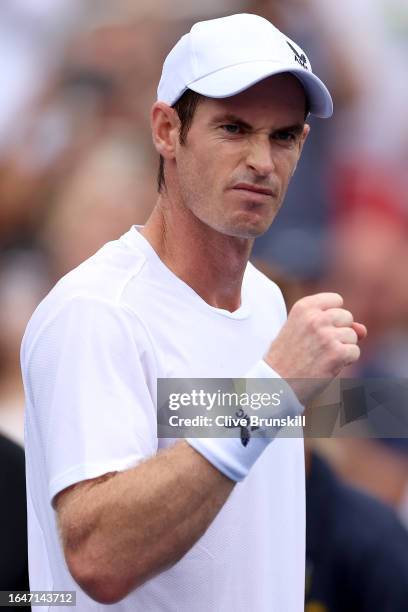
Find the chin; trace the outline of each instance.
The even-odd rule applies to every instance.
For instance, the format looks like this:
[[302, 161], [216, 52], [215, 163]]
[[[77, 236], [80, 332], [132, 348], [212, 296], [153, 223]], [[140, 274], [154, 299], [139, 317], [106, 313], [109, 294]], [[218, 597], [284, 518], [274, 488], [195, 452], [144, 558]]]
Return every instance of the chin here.
[[267, 225], [263, 223], [264, 224], [238, 224], [224, 228], [222, 233], [235, 237], [245, 239], [254, 239], [260, 236], [266, 232], [269, 228], [270, 224]]
[[231, 229], [234, 235], [244, 238], [253, 239], [263, 235], [268, 230], [274, 219], [265, 219], [265, 217], [260, 215], [250, 215], [249, 218], [245, 215], [246, 218], [236, 219], [234, 223], [231, 223]]

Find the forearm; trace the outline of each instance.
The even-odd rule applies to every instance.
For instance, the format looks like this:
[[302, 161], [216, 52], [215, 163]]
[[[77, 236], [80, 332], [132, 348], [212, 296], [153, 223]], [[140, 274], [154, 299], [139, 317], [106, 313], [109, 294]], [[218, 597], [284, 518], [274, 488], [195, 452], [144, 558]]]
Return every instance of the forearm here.
[[99, 600], [114, 601], [123, 597], [150, 577], [176, 562], [187, 552], [206, 530], [228, 497], [235, 483], [223, 475], [184, 441], [129, 470], [116, 474], [112, 477], [75, 493], [59, 514], [61, 530], [64, 535], [64, 548], [68, 564], [74, 577], [89, 595]]

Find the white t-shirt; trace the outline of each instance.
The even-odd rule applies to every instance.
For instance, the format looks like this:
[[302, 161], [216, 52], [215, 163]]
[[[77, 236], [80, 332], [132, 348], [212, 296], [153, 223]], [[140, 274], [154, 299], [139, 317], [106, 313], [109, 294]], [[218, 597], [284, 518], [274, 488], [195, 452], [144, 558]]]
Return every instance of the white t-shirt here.
[[[106, 609], [86, 595], [72, 579], [64, 559], [51, 500], [60, 491], [74, 483], [110, 472], [130, 468], [175, 440], [157, 438], [156, 404], [157, 378], [240, 378], [261, 358], [287, 318], [281, 290], [249, 263], [244, 276], [241, 307], [233, 313], [210, 306], [163, 264], [147, 240], [134, 227], [119, 240], [108, 243], [92, 257], [59, 281], [35, 312], [26, 330], [22, 350], [22, 366], [26, 397], [26, 448], [30, 585], [32, 590], [76, 590], [78, 611]], [[123, 601], [105, 608], [116, 611], [221, 612], [300, 612], [304, 605], [305, 520], [305, 495], [303, 439], [278, 436], [260, 457], [245, 480], [238, 484], [204, 535], [180, 561], [127, 596]]]

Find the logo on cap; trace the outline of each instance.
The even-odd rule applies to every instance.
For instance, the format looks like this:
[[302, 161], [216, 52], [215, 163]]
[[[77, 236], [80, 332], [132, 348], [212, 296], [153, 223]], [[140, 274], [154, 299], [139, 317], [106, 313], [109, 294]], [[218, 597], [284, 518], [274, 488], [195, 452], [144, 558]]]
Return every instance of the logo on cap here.
[[303, 54], [299, 54], [299, 53], [292, 44], [288, 41], [286, 41], [289, 47], [291, 48], [295, 55], [295, 61], [299, 63], [304, 69], [308, 70], [307, 63], [307, 57]]

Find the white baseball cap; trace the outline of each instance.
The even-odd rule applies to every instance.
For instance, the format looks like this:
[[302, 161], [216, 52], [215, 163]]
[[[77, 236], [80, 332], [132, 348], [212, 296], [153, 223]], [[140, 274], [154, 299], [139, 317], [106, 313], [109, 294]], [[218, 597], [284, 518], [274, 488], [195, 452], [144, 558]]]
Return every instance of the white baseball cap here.
[[320, 79], [313, 74], [309, 60], [302, 49], [267, 20], [254, 14], [236, 14], [231, 16], [195, 23], [188, 34], [184, 35], [171, 50], [164, 63], [161, 79], [158, 88], [158, 100], [172, 106], [188, 88], [209, 98], [222, 98], [236, 95], [269, 76], [288, 72], [296, 76], [302, 84], [308, 99], [310, 113], [322, 118], [330, 117], [333, 112], [333, 103], [329, 91]]

